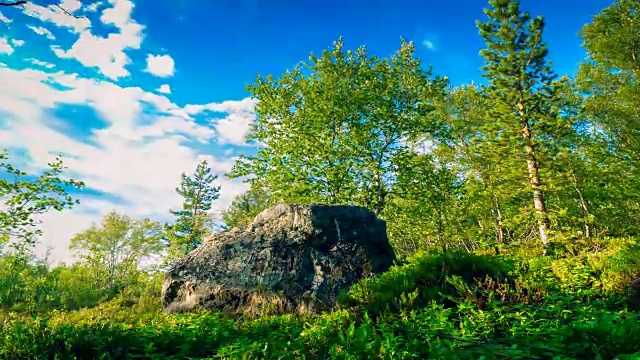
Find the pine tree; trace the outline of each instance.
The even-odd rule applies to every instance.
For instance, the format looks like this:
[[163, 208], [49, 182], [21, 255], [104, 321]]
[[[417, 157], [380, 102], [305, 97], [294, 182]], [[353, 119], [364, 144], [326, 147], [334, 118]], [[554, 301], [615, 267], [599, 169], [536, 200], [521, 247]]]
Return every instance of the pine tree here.
[[555, 120], [553, 101], [558, 97], [553, 82], [555, 76], [547, 60], [548, 48], [541, 38], [545, 23], [542, 17], [532, 18], [530, 13], [520, 11], [520, 2], [516, 0], [489, 0], [490, 9], [485, 9], [485, 13], [489, 19], [485, 23], [478, 21], [476, 25], [487, 46], [479, 53], [486, 59], [482, 71], [489, 84], [484, 90], [485, 94], [495, 105], [491, 114], [494, 122], [494, 127], [502, 139], [511, 149], [521, 146], [527, 167], [528, 187], [532, 194], [539, 238], [544, 246], [548, 244], [549, 216], [544, 196], [543, 184], [538, 156], [538, 143], [534, 129], [543, 128], [545, 120]]
[[193, 176], [190, 177], [183, 173], [181, 176], [181, 181], [180, 186], [175, 191], [184, 198], [182, 209], [177, 211], [170, 210], [171, 213], [177, 217], [176, 222], [172, 225], [165, 227], [165, 234], [169, 241], [169, 257], [172, 258], [185, 255], [199, 246], [208, 232], [207, 228], [209, 217], [209, 212], [212, 207], [212, 202], [219, 198], [220, 186], [214, 186], [213, 183], [218, 177], [210, 173], [211, 169], [208, 165], [207, 161], [204, 160], [199, 163]]

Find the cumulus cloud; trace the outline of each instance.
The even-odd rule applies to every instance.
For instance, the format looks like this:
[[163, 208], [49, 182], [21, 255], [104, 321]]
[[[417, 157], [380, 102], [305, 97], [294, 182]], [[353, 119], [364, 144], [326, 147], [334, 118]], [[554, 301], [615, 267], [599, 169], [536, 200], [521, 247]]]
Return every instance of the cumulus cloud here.
[[14, 49], [6, 38], [2, 37], [1, 39], [0, 37], [0, 54], [4, 54], [11, 55], [14, 51]]
[[99, 7], [104, 3], [100, 1], [98, 1], [86, 6], [85, 9], [86, 12], [97, 12]]
[[56, 39], [54, 35], [49, 29], [42, 27], [37, 27], [32, 25], [28, 25], [26, 26], [37, 34], [40, 35], [47, 37], [50, 40], [54, 40]]
[[[60, 71], [51, 73], [33, 69], [17, 70], [0, 67], [0, 78], [8, 80], [0, 84], [0, 111], [6, 114], [7, 124], [0, 131], [0, 142], [10, 148], [26, 150], [33, 162], [21, 164], [30, 171], [40, 171], [58, 153], [69, 154], [64, 163], [71, 169], [69, 174], [85, 182], [91, 189], [109, 194], [120, 201], [115, 202], [97, 198], [83, 197], [83, 206], [61, 214], [48, 214], [43, 218], [45, 235], [43, 246], [53, 246], [55, 259], [69, 261], [72, 255], [66, 249], [71, 235], [86, 228], [93, 221], [99, 221], [103, 213], [115, 208], [135, 217], [150, 217], [156, 220], [168, 220], [168, 209], [179, 207], [180, 199], [173, 189], [178, 185], [181, 172], [191, 173], [200, 159], [208, 159], [214, 173], [223, 174], [231, 168], [235, 158], [217, 157], [201, 153], [189, 146], [190, 141], [212, 142], [217, 133], [209, 126], [196, 123], [187, 111], [163, 96], [145, 91], [138, 87], [123, 87], [107, 81], [99, 81]], [[91, 106], [107, 123], [104, 128], [93, 130], [91, 144], [70, 136], [49, 125], [62, 119], [51, 118], [50, 110], [65, 104]], [[238, 181], [222, 178], [218, 182], [222, 187], [222, 197], [214, 204], [218, 211], [228, 206], [234, 197], [246, 189], [246, 185]], [[208, 104], [203, 107], [230, 110], [252, 102], [245, 100]], [[152, 113], [143, 112], [143, 103], [152, 107]], [[139, 121], [144, 115], [152, 118], [143, 123]]]
[[53, 24], [59, 27], [65, 28], [74, 33], [79, 33], [90, 27], [90, 22], [87, 18], [70, 16], [65, 11], [72, 13], [76, 11], [80, 6], [80, 2], [76, 0], [63, 0], [60, 6], [51, 5], [43, 6], [30, 2], [24, 5], [24, 13], [29, 16], [36, 18], [44, 22]]
[[12, 39], [11, 40], [11, 44], [14, 46], [19, 47], [24, 45], [25, 43], [25, 41], [24, 40]]
[[246, 140], [246, 136], [250, 129], [252, 124], [255, 120], [255, 115], [251, 112], [235, 112], [222, 119], [212, 121], [213, 124], [219, 136], [218, 142], [221, 144], [225, 144], [240, 145], [240, 146], [247, 145]]
[[82, 2], [79, 0], [61, 0], [61, 2], [59, 6], [66, 11], [71, 14], [73, 14], [82, 7]]
[[145, 71], [155, 76], [160, 77], [168, 77], [173, 76], [175, 69], [175, 65], [174, 61], [171, 56], [167, 55], [155, 55], [149, 54], [146, 61], [147, 65]]
[[102, 13], [100, 20], [103, 24], [113, 26], [119, 30], [104, 37], [93, 35], [89, 28], [82, 29], [77, 40], [70, 49], [64, 50], [57, 46], [51, 48], [58, 57], [75, 59], [83, 65], [87, 67], [97, 68], [98, 71], [108, 78], [116, 80], [131, 74], [125, 67], [131, 64], [131, 59], [124, 51], [139, 49], [142, 43], [144, 27], [131, 18], [134, 5], [130, 0], [109, 0], [110, 7], [106, 8]]
[[31, 63], [31, 64], [49, 69], [51, 69], [55, 67], [55, 65], [51, 63], [43, 61], [33, 58], [29, 58], [25, 60]]
[[215, 118], [210, 120], [218, 135], [218, 142], [221, 144], [246, 145], [246, 135], [250, 129], [251, 124], [256, 120], [254, 110], [257, 100], [252, 98], [246, 98], [240, 101], [225, 101], [221, 103], [213, 103], [202, 105], [189, 105], [185, 106], [185, 110], [192, 115], [204, 113], [222, 113], [227, 115], [223, 118]]
[[185, 106], [185, 110], [190, 114], [196, 114], [204, 112], [212, 112], [227, 113], [248, 111], [250, 112], [254, 110], [257, 100], [253, 98], [246, 98], [240, 101], [236, 101], [230, 100], [219, 103], [212, 103], [201, 105], [189, 105]]
[[[255, 100], [247, 99], [180, 106], [172, 102], [166, 95], [171, 93], [170, 85], [164, 84], [154, 91], [137, 86], [121, 86], [115, 81], [130, 74], [127, 67], [133, 64], [126, 52], [141, 49], [144, 27], [130, 17], [134, 6], [131, 0], [108, 0], [81, 7], [79, 0], [65, 0], [59, 5], [70, 12], [96, 12], [96, 21], [117, 29], [105, 36], [98, 36], [88, 18], [78, 19], [60, 12], [57, 7], [29, 4], [24, 10], [27, 15], [40, 19], [60, 37], [71, 35], [77, 38], [69, 48], [56, 45], [51, 48], [60, 59], [74, 59], [87, 68], [94, 68], [105, 77], [90, 77], [83, 72], [73, 73], [62, 71], [64, 63], [54, 64], [35, 58], [21, 59], [27, 67], [12, 68], [0, 63], [0, 142], [3, 146], [27, 156], [14, 157], [17, 166], [31, 173], [39, 173], [59, 153], [65, 154], [65, 165], [69, 168], [68, 175], [85, 182], [92, 192], [80, 194], [81, 205], [72, 210], [59, 213], [47, 213], [42, 218], [45, 235], [39, 250], [41, 255], [48, 246], [53, 248], [52, 257], [58, 262], [72, 260], [67, 246], [71, 237], [96, 222], [108, 211], [116, 210], [134, 217], [149, 217], [158, 221], [168, 221], [171, 216], [168, 210], [180, 207], [181, 198], [175, 192], [182, 172], [192, 173], [200, 160], [207, 159], [214, 173], [221, 175], [217, 183], [222, 186], [220, 199], [214, 203], [214, 211], [219, 211], [229, 205], [235, 196], [245, 191], [247, 186], [240, 181], [227, 179], [222, 175], [230, 169], [236, 159], [232, 151], [214, 156], [206, 151], [211, 143], [244, 145], [244, 137], [254, 117]], [[175, 73], [175, 63], [169, 55], [149, 55], [146, 65], [148, 72], [159, 77], [169, 77]], [[99, 120], [100, 126], [89, 127], [86, 118], [56, 116], [61, 108], [66, 106], [91, 109]], [[0, 38], [0, 53], [11, 54], [21, 41]], [[36, 33], [54, 40], [53, 33], [46, 27], [29, 26]], [[81, 126], [83, 135], [75, 135], [67, 129]], [[95, 192], [107, 196], [90, 196]]]
[[171, 94], [171, 90], [169, 85], [167, 84], [163, 84], [155, 91], [158, 91], [160, 93], [167, 94]]

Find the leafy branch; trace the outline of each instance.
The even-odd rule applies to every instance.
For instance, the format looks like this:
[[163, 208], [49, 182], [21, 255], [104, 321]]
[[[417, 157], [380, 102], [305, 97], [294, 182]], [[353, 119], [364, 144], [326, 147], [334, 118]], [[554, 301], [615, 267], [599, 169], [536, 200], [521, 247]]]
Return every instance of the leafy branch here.
[[35, 218], [52, 210], [60, 211], [72, 207], [79, 202], [67, 193], [67, 189], [72, 188], [79, 190], [84, 187], [84, 183], [73, 179], [64, 179], [60, 177], [66, 167], [63, 166], [62, 157], [58, 156], [53, 162], [48, 163], [49, 169], [39, 176], [32, 180], [26, 180], [27, 177], [34, 177], [5, 161], [9, 158], [6, 150], [0, 153], [0, 167], [7, 176], [0, 181], [0, 199], [4, 201], [4, 205], [0, 212], [0, 244], [5, 243], [13, 239], [18, 241], [11, 245], [18, 250], [24, 250], [29, 247], [33, 246], [42, 232], [37, 226], [42, 222]]

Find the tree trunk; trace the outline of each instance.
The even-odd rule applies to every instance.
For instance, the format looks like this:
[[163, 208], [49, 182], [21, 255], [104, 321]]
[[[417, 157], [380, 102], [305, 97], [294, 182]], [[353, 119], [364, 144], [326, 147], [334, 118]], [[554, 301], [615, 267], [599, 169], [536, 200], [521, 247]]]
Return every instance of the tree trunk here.
[[381, 214], [385, 206], [386, 190], [382, 181], [382, 176], [380, 173], [376, 173], [374, 178], [375, 180], [375, 195], [374, 195], [376, 203], [375, 202], [373, 212], [378, 216]]
[[478, 225], [481, 230], [484, 242], [486, 245], [488, 242], [488, 235], [486, 230], [481, 221], [478, 219], [477, 221]]
[[574, 188], [577, 193], [579, 197], [579, 204], [581, 208], [582, 215], [584, 224], [585, 237], [590, 239], [591, 235], [591, 230], [590, 217], [587, 203], [583, 195], [578, 186], [576, 177], [572, 174], [572, 180]]
[[520, 102], [517, 104], [522, 126], [522, 134], [525, 141], [525, 153], [529, 178], [529, 184], [532, 191], [534, 207], [538, 224], [539, 238], [545, 248], [544, 252], [546, 255], [546, 249], [548, 242], [548, 237], [549, 219], [543, 192], [541, 188], [542, 184], [539, 174], [539, 170], [532, 139], [532, 132], [527, 119], [523, 103]]
[[492, 204], [491, 212], [496, 228], [496, 242], [501, 244], [504, 243], [504, 229], [503, 216], [502, 216], [500, 204], [494, 190], [493, 185], [490, 181], [490, 177], [481, 170], [477, 170], [482, 180], [484, 190], [490, 191]]
[[440, 244], [444, 244], [444, 226], [443, 222], [442, 209], [440, 208], [436, 208], [437, 216], [437, 233], [438, 241]]
[[497, 243], [499, 244], [503, 244], [504, 242], [504, 229], [503, 218], [500, 207], [498, 201], [494, 199], [495, 205], [494, 203], [495, 209], [495, 216], [494, 216], [497, 229], [496, 236], [497, 234]]

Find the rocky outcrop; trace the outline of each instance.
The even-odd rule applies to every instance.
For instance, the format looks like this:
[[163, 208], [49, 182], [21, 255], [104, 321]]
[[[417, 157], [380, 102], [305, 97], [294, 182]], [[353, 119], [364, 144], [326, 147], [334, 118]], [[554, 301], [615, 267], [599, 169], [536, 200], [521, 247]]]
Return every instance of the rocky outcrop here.
[[363, 278], [387, 270], [396, 258], [386, 236], [386, 224], [365, 208], [352, 206], [306, 205], [279, 204], [264, 211], [255, 218], [252, 224], [214, 235], [201, 246], [182, 259], [167, 272], [162, 292], [163, 309], [168, 313], [193, 310], [199, 308], [251, 316], [288, 313], [303, 314], [317, 313], [335, 306], [337, 293]]

